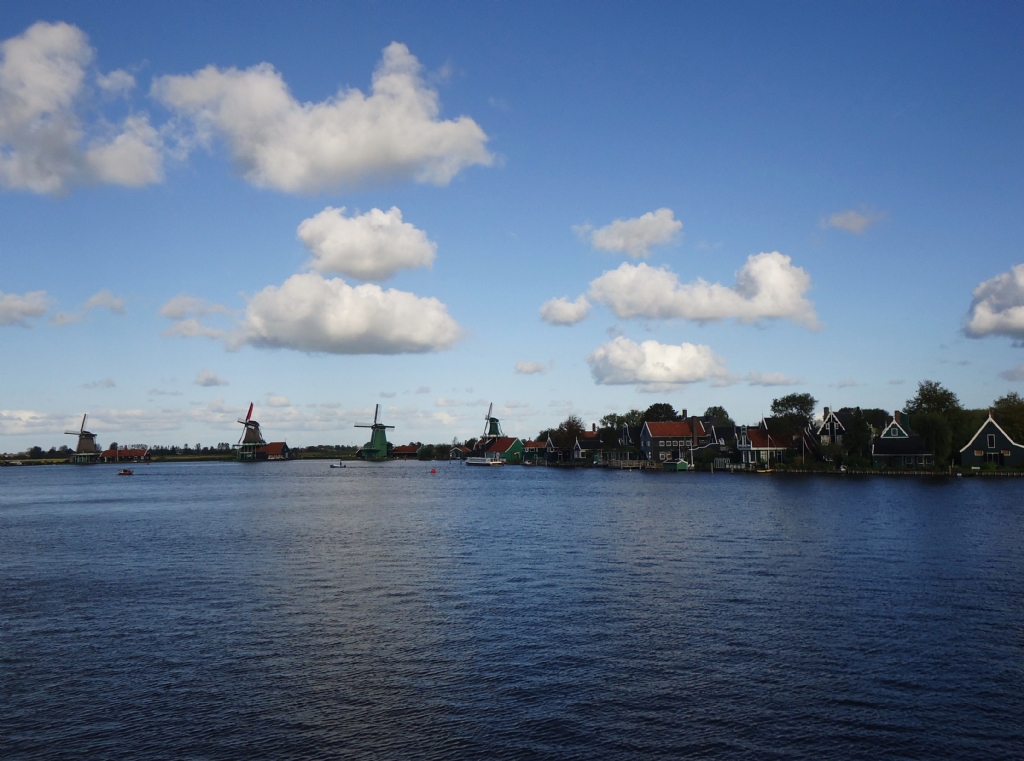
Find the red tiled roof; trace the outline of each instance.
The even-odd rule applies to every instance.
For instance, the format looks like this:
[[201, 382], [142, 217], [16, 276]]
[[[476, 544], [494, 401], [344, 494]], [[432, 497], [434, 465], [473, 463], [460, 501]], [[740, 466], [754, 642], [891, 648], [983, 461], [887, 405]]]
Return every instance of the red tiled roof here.
[[497, 437], [486, 449], [485, 451], [498, 453], [505, 452], [512, 446], [517, 439], [512, 437]]
[[679, 421], [675, 422], [648, 422], [646, 424], [650, 432], [653, 437], [685, 437], [687, 438], [691, 436], [691, 427], [689, 421]]
[[106, 459], [144, 457], [148, 450], [146, 449], [121, 449], [117, 450], [109, 449], [102, 452], [100, 456]]
[[416, 454], [419, 450], [419, 446], [415, 445], [402, 445], [393, 447], [392, 454]]
[[285, 442], [271, 442], [257, 448], [257, 451], [265, 452], [269, 456], [282, 456], [284, 448], [287, 446]]
[[769, 437], [768, 431], [758, 428], [750, 427], [747, 431], [747, 436], [751, 444], [755, 448], [786, 448], [786, 442], [775, 437]]
[[523, 442], [524, 448], [546, 448], [546, 441], [530, 441], [528, 440]]
[[460, 445], [456, 445], [451, 449], [456, 450], [462, 452], [467, 453], [471, 451], [470, 449], [464, 446]]
[[598, 438], [600, 434], [595, 431], [582, 431], [580, 434], [580, 438], [586, 438], [591, 439]]

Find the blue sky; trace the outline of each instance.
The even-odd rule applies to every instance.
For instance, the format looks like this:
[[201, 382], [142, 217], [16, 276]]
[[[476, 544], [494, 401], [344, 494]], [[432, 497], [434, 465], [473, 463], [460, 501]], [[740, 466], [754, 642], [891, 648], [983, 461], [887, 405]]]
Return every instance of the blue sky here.
[[475, 436], [490, 401], [510, 433], [526, 437], [576, 412], [587, 420], [664, 400], [693, 412], [723, 404], [738, 420], [754, 422], [780, 394], [809, 390], [822, 404], [900, 407], [922, 379], [940, 380], [971, 406], [982, 406], [1024, 383], [1024, 272], [1022, 251], [1024, 15], [1017, 4], [445, 4], [163, 4], [6, 3], [0, 27], [0, 451], [73, 442], [60, 432], [87, 411], [102, 443], [213, 443], [238, 439], [236, 418], [252, 400], [268, 437], [297, 444], [362, 442], [356, 428], [379, 402], [398, 442]]

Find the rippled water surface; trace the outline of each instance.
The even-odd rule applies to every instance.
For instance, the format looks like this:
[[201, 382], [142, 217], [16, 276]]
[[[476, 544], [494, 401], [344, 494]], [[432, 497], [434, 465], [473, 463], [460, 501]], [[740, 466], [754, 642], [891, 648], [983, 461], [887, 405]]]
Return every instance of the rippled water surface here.
[[0, 469], [0, 758], [323, 758], [1022, 758], [1024, 750], [1024, 479], [874, 479], [636, 473], [519, 468], [474, 469], [450, 464], [388, 463], [331, 470], [322, 462], [138, 466], [133, 478], [118, 478], [109, 466]]

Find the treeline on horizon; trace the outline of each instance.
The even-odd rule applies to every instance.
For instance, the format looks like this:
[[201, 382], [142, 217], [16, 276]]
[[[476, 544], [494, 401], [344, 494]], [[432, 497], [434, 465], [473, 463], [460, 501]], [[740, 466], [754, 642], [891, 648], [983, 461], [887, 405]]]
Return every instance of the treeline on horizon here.
[[[911, 428], [934, 455], [936, 464], [948, 465], [982, 424], [990, 411], [1004, 431], [1016, 442], [1024, 444], [1024, 399], [1016, 392], [1010, 392], [994, 400], [991, 407], [983, 409], [964, 408], [955, 393], [938, 382], [926, 380], [919, 383], [917, 393], [902, 406]], [[845, 407], [834, 411], [847, 415], [847, 428], [841, 445], [825, 445], [823, 455], [854, 468], [870, 466], [872, 438], [891, 420], [892, 411], [875, 408]], [[810, 393], [794, 393], [772, 400], [771, 415], [765, 418], [770, 434], [781, 438], [799, 434], [814, 420], [818, 402]], [[598, 432], [604, 447], [617, 448], [622, 426], [639, 427], [646, 422], [667, 422], [683, 420], [682, 416], [670, 403], [658, 402], [643, 410], [633, 409], [623, 414], [611, 413], [600, 418]], [[541, 429], [535, 440], [544, 441], [549, 437], [556, 446], [566, 450], [571, 449], [576, 439], [587, 427], [579, 415], [570, 415], [557, 426]], [[211, 447], [155, 445], [149, 448], [152, 457], [195, 457], [233, 454], [229, 443], [220, 443]], [[291, 448], [294, 455], [351, 456], [359, 449], [358, 445], [321, 445]], [[47, 450], [34, 446], [20, 453], [3, 455], [28, 459], [54, 459], [68, 457], [74, 450], [65, 445]], [[419, 460], [447, 459], [454, 443], [425, 444], [414, 440], [410, 444], [420, 447]], [[699, 416], [717, 426], [737, 425], [724, 407], [710, 406]], [[471, 450], [478, 440], [472, 437], [463, 443]], [[705, 452], [704, 456], [714, 456], [714, 452]]]

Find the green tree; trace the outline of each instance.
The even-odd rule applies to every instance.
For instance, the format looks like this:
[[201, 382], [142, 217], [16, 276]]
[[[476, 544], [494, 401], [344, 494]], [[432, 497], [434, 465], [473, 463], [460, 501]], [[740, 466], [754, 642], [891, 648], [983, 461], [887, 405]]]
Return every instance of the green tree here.
[[806, 426], [812, 418], [818, 401], [809, 393], [794, 393], [772, 400], [771, 413], [777, 417], [790, 417], [799, 418], [802, 422], [802, 427]]
[[718, 406], [710, 406], [705, 411], [703, 416], [706, 418], [710, 418], [718, 422], [730, 425], [735, 425], [734, 421], [724, 407]]
[[1024, 443], [1024, 399], [1016, 392], [1010, 392], [1003, 396], [998, 398], [993, 402], [992, 409], [994, 416], [1001, 427], [1015, 442]]
[[846, 412], [846, 429], [843, 435], [843, 447], [847, 455], [853, 458], [866, 458], [870, 456], [870, 447], [872, 439], [872, 428], [864, 412], [858, 407], [851, 410], [845, 409], [840, 412]]
[[925, 380], [918, 383], [918, 390], [915, 396], [906, 402], [904, 410], [907, 414], [912, 416], [918, 413], [933, 413], [938, 414], [950, 421], [963, 409], [960, 402], [955, 394], [937, 382]]
[[432, 445], [426, 444], [428, 445], [422, 445], [417, 452], [417, 456], [419, 460], [432, 460], [435, 456], [435, 447]]
[[949, 459], [951, 452], [952, 436], [953, 428], [948, 419], [944, 416], [935, 412], [918, 412], [912, 419], [912, 425], [915, 431], [921, 438], [922, 442], [929, 451], [933, 452], [936, 464], [945, 464]]
[[30, 459], [41, 459], [43, 455], [43, 450], [38, 446], [32, 446], [28, 451], [28, 455]]
[[670, 422], [682, 420], [679, 414], [669, 403], [654, 403], [643, 414], [643, 422]]
[[551, 437], [554, 444], [564, 451], [572, 450], [579, 435], [585, 428], [583, 421], [578, 415], [570, 415], [557, 427]]

